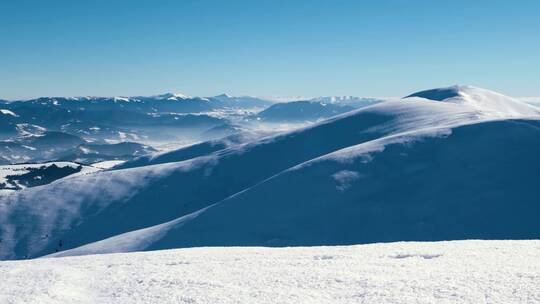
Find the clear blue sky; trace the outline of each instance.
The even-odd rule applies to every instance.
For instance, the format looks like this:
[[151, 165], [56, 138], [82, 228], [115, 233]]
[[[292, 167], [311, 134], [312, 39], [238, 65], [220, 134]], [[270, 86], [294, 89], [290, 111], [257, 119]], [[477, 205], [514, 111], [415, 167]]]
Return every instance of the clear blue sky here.
[[497, 90], [513, 96], [540, 95], [540, 1], [533, 0], [511, 1], [441, 1], [427, 0], [319, 1], [315, 0], [267, 1], [109, 0], [0, 0], [0, 98], [13, 99], [41, 96], [106, 95], [142, 95], [176, 91], [191, 95], [213, 95], [225, 92], [238, 95], [331, 95], [398, 96], [417, 90], [454, 84], [470, 84]]

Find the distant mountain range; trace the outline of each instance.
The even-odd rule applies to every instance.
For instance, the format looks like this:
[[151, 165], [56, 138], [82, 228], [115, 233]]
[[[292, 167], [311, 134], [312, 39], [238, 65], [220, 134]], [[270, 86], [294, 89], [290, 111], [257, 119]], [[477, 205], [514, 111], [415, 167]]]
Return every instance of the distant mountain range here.
[[44, 162], [52, 160], [58, 160], [73, 161], [86, 164], [108, 160], [128, 160], [138, 156], [157, 151], [153, 148], [139, 143], [130, 142], [110, 143], [98, 144], [89, 142], [78, 136], [62, 132], [46, 131], [38, 135], [34, 135], [8, 140], [0, 141], [0, 165], [33, 162]]
[[[85, 163], [102, 160], [111, 159], [111, 155], [84, 154], [77, 146], [91, 143], [101, 145], [128, 141], [146, 144], [155, 143], [186, 142], [190, 143], [220, 138], [258, 128], [256, 122], [312, 122], [345, 112], [359, 106], [374, 103], [372, 99], [326, 97], [315, 100], [276, 104], [269, 100], [247, 96], [237, 97], [226, 94], [210, 97], [191, 97], [177, 93], [166, 93], [162, 95], [126, 97], [43, 97], [29, 100], [9, 101], [0, 101], [0, 152], [0, 163], [6, 164], [41, 161], [66, 160], [77, 160]], [[53, 143], [47, 146], [46, 141]]]
[[292, 102], [282, 103], [275, 104], [262, 111], [255, 115], [255, 119], [271, 122], [287, 122], [310, 121], [316, 121], [350, 111], [355, 109], [354, 107], [347, 105], [343, 105], [330, 103], [326, 103], [318, 101], [296, 101]]

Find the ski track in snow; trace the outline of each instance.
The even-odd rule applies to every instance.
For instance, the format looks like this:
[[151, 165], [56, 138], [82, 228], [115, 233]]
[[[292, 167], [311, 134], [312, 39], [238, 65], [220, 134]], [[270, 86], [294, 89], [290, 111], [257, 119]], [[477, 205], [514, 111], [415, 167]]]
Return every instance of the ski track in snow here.
[[45, 258], [33, 260], [0, 262], [0, 303], [259, 303], [540, 303], [540, 241], [482, 241], [470, 240], [432, 243], [407, 242], [349, 246], [278, 248], [246, 247], [177, 249], [142, 253], [128, 253], [61, 258]]

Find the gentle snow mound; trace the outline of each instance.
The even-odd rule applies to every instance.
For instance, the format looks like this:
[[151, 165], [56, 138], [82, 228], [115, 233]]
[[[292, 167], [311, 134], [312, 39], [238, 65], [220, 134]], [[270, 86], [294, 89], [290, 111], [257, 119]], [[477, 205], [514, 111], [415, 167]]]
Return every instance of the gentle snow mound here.
[[10, 262], [0, 262], [0, 303], [303, 303], [540, 303], [540, 241], [470, 241], [424, 243], [408, 242], [353, 246], [285, 248], [275, 249], [256, 247], [216, 248], [197, 248], [139, 253], [117, 254]]

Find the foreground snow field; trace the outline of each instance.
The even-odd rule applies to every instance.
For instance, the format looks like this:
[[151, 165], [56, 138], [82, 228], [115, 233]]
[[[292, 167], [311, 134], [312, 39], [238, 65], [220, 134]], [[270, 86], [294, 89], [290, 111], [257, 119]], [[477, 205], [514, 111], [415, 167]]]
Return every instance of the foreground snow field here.
[[409, 242], [348, 246], [279, 248], [246, 247], [177, 249], [140, 253], [128, 253], [0, 262], [0, 303], [540, 303], [540, 241], [469, 241], [432, 242]]

